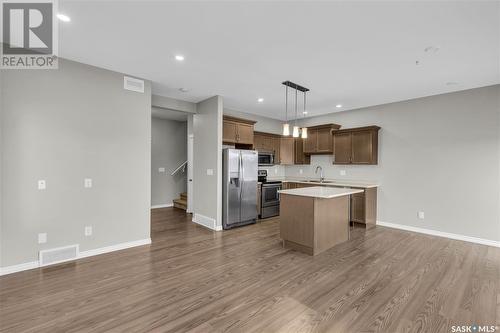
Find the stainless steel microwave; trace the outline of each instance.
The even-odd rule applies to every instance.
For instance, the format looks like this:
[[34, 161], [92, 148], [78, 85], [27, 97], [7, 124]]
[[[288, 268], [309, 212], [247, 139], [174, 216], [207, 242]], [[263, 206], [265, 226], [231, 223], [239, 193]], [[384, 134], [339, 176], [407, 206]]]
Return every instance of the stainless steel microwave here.
[[275, 164], [274, 157], [274, 152], [266, 151], [259, 151], [258, 154], [258, 165], [261, 166], [271, 166]]

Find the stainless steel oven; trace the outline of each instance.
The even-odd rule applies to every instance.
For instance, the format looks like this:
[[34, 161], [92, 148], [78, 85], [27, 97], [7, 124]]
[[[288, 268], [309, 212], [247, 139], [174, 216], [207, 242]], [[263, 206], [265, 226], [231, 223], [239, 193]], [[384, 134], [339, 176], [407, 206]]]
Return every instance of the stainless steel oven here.
[[261, 218], [266, 218], [279, 215], [280, 210], [280, 196], [279, 191], [282, 187], [282, 182], [267, 182], [262, 184], [261, 201]]
[[270, 166], [274, 165], [274, 152], [267, 151], [259, 151], [258, 154], [258, 165], [261, 166]]

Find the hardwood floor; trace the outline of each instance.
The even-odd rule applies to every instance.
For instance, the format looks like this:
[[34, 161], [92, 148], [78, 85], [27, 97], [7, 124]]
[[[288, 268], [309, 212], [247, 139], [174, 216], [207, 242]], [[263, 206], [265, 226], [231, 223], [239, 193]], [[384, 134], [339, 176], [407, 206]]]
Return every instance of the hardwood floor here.
[[210, 332], [214, 331], [253, 332], [451, 332], [451, 325], [500, 325], [500, 249], [380, 227], [368, 230], [356, 229], [351, 240], [314, 257], [281, 248], [278, 219], [269, 220], [258, 224], [224, 232], [213, 232], [190, 222], [190, 216], [178, 209], [166, 208], [152, 211], [152, 245], [144, 246], [84, 259], [77, 262], [23, 272], [0, 277], [0, 331], [5, 332], [186, 332]]

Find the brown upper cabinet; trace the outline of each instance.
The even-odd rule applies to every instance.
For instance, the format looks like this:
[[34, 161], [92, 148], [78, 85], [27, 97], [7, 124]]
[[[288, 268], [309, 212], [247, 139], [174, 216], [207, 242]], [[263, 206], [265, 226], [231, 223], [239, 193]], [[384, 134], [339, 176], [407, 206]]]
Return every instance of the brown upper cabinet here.
[[280, 153], [279, 164], [286, 165], [293, 165], [294, 163], [294, 153], [295, 139], [292, 137], [281, 137], [280, 140]]
[[332, 132], [337, 130], [342, 126], [335, 124], [327, 124], [319, 126], [308, 127], [308, 135], [307, 139], [303, 139], [304, 141], [303, 146], [303, 150], [305, 154], [324, 154], [333, 153], [333, 143]]
[[223, 116], [223, 143], [230, 143], [246, 145], [254, 145], [254, 127], [255, 121], [248, 120], [229, 116]]
[[274, 152], [275, 160], [275, 164], [279, 164], [280, 160], [281, 136], [275, 134], [260, 132], [254, 132], [254, 144], [253, 148], [258, 151]]
[[381, 128], [377, 126], [365, 126], [367, 127], [352, 128], [335, 131], [333, 135], [333, 144], [334, 164], [359, 164], [376, 165], [378, 162], [378, 132]]
[[295, 144], [294, 149], [294, 164], [298, 165], [305, 164], [310, 164], [311, 158], [309, 157], [311, 156], [304, 153], [304, 146], [305, 140], [300, 138], [295, 138], [294, 143]]
[[300, 138], [286, 137], [280, 135], [255, 131], [254, 134], [254, 149], [259, 151], [274, 152], [276, 164], [289, 165], [310, 164], [310, 156], [306, 155], [303, 150], [304, 140]]

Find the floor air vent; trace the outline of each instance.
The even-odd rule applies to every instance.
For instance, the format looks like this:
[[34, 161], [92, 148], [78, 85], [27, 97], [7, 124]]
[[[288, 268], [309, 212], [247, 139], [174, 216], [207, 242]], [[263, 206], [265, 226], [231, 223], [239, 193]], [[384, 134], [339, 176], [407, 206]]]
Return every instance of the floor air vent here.
[[45, 266], [55, 264], [63, 262], [77, 259], [79, 251], [79, 245], [72, 245], [63, 247], [39, 251], [39, 266]]
[[144, 80], [137, 79], [125, 76], [124, 77], [124, 89], [133, 91], [138, 92], [144, 93]]

